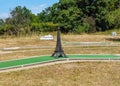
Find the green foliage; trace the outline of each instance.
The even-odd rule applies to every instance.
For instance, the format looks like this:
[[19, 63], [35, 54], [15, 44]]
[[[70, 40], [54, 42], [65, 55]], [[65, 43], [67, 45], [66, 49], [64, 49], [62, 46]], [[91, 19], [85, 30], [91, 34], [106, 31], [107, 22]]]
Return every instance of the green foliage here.
[[80, 34], [81, 33], [87, 33], [89, 31], [88, 27], [89, 29], [89, 24], [88, 23], [84, 23], [83, 25], [76, 26], [78, 27], [74, 29], [74, 33]]
[[5, 23], [1, 18], [0, 21], [0, 35], [6, 34], [10, 35], [14, 35], [18, 36], [21, 34], [25, 35], [27, 34], [29, 35], [33, 33], [38, 33], [38, 34], [42, 32], [50, 32], [55, 31], [58, 26], [59, 26], [62, 28], [62, 32], [66, 33], [70, 32], [75, 33], [91, 33], [99, 31], [103, 31], [110, 30], [114, 28], [120, 28], [120, 0], [59, 0], [59, 2], [54, 4], [53, 5], [53, 6], [47, 8], [41, 12], [36, 15], [31, 13], [31, 11], [25, 7], [18, 6], [13, 9], [10, 13], [11, 17], [5, 19]]
[[[55, 3], [52, 7], [50, 7], [42, 12], [45, 15], [41, 17], [45, 19], [46, 20], [43, 22], [47, 22], [52, 21], [59, 24], [63, 29], [61, 30], [66, 33], [67, 32], [85, 32], [89, 33], [99, 31], [103, 31], [111, 29], [117, 27], [115, 26], [119, 27], [119, 21], [118, 19], [120, 11], [117, 9], [120, 9], [120, 1], [118, 0], [60, 0], [59, 3]], [[116, 11], [119, 13], [115, 14], [117, 16], [118, 14], [118, 17], [110, 20], [109, 21], [108, 16], [111, 17], [111, 18], [115, 16], [112, 16], [114, 11]], [[115, 24], [113, 24], [113, 20], [115, 22]], [[52, 20], [47, 20], [50, 18]], [[87, 29], [85, 28], [87, 25]], [[39, 20], [41, 18], [40, 16]], [[114, 20], [116, 19], [116, 21], [115, 21]]]
[[96, 32], [95, 19], [92, 17], [88, 17], [84, 18], [84, 23], [85, 25], [84, 26], [88, 25], [87, 26], [86, 28], [88, 29], [87, 32], [87, 33], [91, 33]]
[[30, 21], [31, 11], [29, 10], [25, 7], [18, 6], [16, 7], [10, 12], [11, 16], [11, 17], [6, 19], [5, 21], [5, 25], [1, 27], [5, 29], [5, 34], [10, 35], [14, 35], [18, 36], [22, 33], [27, 34], [29, 31], [30, 24], [31, 20]]
[[12, 18], [11, 19], [11, 23], [15, 25], [19, 25], [18, 24], [22, 25], [26, 25], [30, 24], [30, 19], [31, 11], [29, 10], [25, 7], [17, 6], [15, 9], [10, 12]]
[[119, 9], [112, 11], [108, 14], [106, 15], [108, 23], [109, 23], [109, 26], [117, 28], [120, 28], [120, 7]]
[[0, 25], [1, 27], [4, 23], [3, 19], [0, 19]]
[[55, 31], [58, 25], [59, 24], [55, 24], [51, 22], [46, 22], [48, 23], [32, 23], [31, 27], [31, 31], [40, 33], [41, 32], [51, 32]]

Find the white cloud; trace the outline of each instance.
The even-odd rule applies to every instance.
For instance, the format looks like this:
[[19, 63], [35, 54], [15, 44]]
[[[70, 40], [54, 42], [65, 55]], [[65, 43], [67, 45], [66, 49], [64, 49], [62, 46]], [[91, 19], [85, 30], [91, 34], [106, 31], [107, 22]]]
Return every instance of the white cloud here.
[[32, 6], [31, 11], [33, 11], [31, 12], [35, 14], [39, 13], [46, 8], [46, 4], [42, 4], [37, 6]]

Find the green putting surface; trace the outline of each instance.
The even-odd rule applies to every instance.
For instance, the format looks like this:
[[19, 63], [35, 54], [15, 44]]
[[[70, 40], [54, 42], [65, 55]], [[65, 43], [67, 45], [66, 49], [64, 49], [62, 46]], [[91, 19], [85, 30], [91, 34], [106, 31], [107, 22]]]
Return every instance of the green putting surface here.
[[52, 60], [53, 60], [55, 59], [49, 56], [39, 56], [41, 57], [36, 57], [23, 59], [13, 60], [8, 61], [0, 62], [0, 68], [10, 67], [23, 65], [27, 64], [31, 64], [34, 63], [47, 61]]
[[[0, 62], [0, 69], [7, 68], [15, 67], [25, 65], [38, 63], [43, 62], [47, 62], [57, 60], [53, 57], [47, 56], [37, 56], [39, 57], [34, 57], [30, 58], [22, 59], [13, 60], [5, 61]], [[120, 58], [120, 56], [112, 55], [68, 55], [68, 58], [73, 59], [71, 58], [75, 59], [73, 58], [77, 58], [80, 59], [78, 58], [83, 59], [110, 59], [108, 58], [112, 59], [116, 59]], [[60, 58], [58, 59], [62, 59], [64, 58]]]
[[69, 58], [81, 58], [85, 59], [83, 58], [94, 59], [102, 59], [105, 58], [103, 59], [112, 58], [118, 58], [118, 56], [114, 55], [70, 55]]

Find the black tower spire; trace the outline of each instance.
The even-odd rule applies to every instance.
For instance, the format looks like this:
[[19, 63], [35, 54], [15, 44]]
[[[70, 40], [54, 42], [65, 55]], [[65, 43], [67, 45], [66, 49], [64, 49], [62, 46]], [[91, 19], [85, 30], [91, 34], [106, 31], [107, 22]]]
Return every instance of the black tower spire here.
[[51, 55], [54, 57], [60, 58], [61, 57], [67, 57], [64, 52], [62, 48], [61, 40], [60, 35], [60, 27], [58, 27], [57, 30], [57, 37], [56, 48], [53, 54]]

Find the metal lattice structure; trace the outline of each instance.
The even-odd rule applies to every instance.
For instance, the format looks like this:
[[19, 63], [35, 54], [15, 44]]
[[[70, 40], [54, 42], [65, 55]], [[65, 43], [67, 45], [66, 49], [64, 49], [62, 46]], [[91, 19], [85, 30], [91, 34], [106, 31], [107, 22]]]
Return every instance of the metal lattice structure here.
[[54, 53], [53, 52], [52, 57], [60, 58], [61, 57], [67, 57], [63, 50], [61, 42], [60, 31], [60, 27], [58, 27], [57, 30], [57, 38], [56, 47]]

